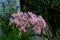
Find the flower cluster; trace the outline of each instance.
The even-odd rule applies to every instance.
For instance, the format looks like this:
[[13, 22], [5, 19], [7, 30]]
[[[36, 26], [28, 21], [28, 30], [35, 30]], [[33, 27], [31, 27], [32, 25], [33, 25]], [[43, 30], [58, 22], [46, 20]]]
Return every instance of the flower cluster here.
[[41, 33], [41, 29], [44, 28], [46, 28], [46, 23], [44, 19], [43, 20], [42, 16], [37, 16], [31, 12], [26, 13], [20, 12], [18, 13], [14, 13], [10, 16], [14, 17], [9, 19], [12, 19], [10, 20], [10, 24], [16, 24], [18, 27], [20, 31], [26, 32], [26, 28], [29, 27], [31, 27], [32, 24], [34, 26], [33, 29], [36, 34], [40, 34]]

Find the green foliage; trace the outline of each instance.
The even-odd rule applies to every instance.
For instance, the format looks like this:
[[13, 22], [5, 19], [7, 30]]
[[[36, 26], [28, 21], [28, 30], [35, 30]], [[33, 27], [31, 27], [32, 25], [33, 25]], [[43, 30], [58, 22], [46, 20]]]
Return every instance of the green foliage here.
[[8, 34], [6, 35], [5, 33], [1, 38], [0, 36], [0, 40], [18, 40], [19, 36], [18, 38], [18, 33], [17, 29], [14, 29], [11, 33], [10, 31], [8, 36]]

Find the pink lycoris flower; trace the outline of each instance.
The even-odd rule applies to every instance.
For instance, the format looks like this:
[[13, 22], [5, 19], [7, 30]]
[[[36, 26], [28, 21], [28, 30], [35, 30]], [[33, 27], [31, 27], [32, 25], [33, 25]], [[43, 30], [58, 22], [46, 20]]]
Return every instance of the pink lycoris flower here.
[[34, 14], [33, 13], [32, 18], [36, 18], [38, 17]]
[[38, 23], [37, 18], [35, 14], [33, 14], [31, 15], [33, 16], [28, 19], [31, 24], [34, 25]]
[[46, 24], [45, 20], [43, 20], [44, 24], [43, 28], [46, 28]]
[[22, 19], [20, 22], [20, 27], [22, 27], [23, 25], [23, 28], [25, 23]]
[[27, 21], [27, 16], [24, 15], [22, 18], [24, 21]]
[[33, 12], [28, 12], [28, 16], [29, 14], [31, 17], [32, 13]]
[[13, 17], [17, 17], [18, 15], [15, 13], [12, 14]]
[[43, 28], [46, 28], [46, 23], [44, 19], [43, 20], [42, 16], [38, 16], [37, 20], [38, 20], [39, 25]]
[[30, 21], [32, 25], [34, 25], [38, 24], [38, 22], [36, 18], [34, 18]]
[[42, 19], [44, 18], [40, 15], [41, 16], [39, 16], [36, 18]]
[[28, 16], [30, 19], [33, 15], [32, 12], [28, 12]]
[[30, 25], [28, 21], [27, 20], [24, 24], [24, 27], [30, 27]]
[[27, 27], [27, 23], [25, 21], [22, 26], [23, 27]]
[[12, 21], [17, 25], [20, 25], [20, 21], [16, 18]]
[[28, 12], [28, 17], [31, 18], [36, 18], [37, 16], [31, 12]]
[[26, 29], [23, 27], [22, 27], [18, 29], [20, 30], [18, 31], [26, 32]]
[[33, 27], [33, 29], [36, 34], [40, 34], [41, 32], [41, 27], [38, 26], [36, 27], [37, 26]]
[[22, 17], [23, 15], [22, 11], [21, 13], [20, 11], [18, 14], [17, 12], [18, 17]]
[[10, 20], [10, 22], [17, 25], [19, 30], [25, 32], [26, 32], [26, 29], [24, 28], [29, 27], [32, 25], [34, 26], [33, 29], [34, 30], [36, 34], [40, 34], [41, 33], [41, 29], [44, 28], [46, 28], [46, 23], [42, 16], [38, 16], [38, 17], [34, 14], [32, 12], [28, 12], [28, 14], [24, 13], [23, 15], [23, 12], [18, 12], [20, 13], [16, 13], [12, 14], [13, 18], [13, 20]]

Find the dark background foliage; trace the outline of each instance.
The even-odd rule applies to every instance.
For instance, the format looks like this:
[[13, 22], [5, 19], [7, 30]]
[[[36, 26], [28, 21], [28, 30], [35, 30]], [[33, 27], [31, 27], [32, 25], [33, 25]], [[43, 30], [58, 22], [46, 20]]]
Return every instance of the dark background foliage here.
[[21, 3], [21, 11], [26, 12], [24, 11], [28, 12], [29, 11], [34, 13], [38, 15], [42, 15], [43, 17], [50, 26], [52, 28], [51, 32], [52, 31], [53, 36], [56, 36], [56, 33], [59, 28], [60, 30], [60, 0], [22, 0], [20, 1]]

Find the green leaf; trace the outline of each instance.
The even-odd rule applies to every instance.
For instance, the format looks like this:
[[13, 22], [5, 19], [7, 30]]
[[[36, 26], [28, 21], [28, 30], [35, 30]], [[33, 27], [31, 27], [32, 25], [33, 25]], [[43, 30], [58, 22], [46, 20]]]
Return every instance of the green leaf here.
[[39, 36], [33, 36], [29, 39], [32, 40], [43, 40], [43, 38]]

